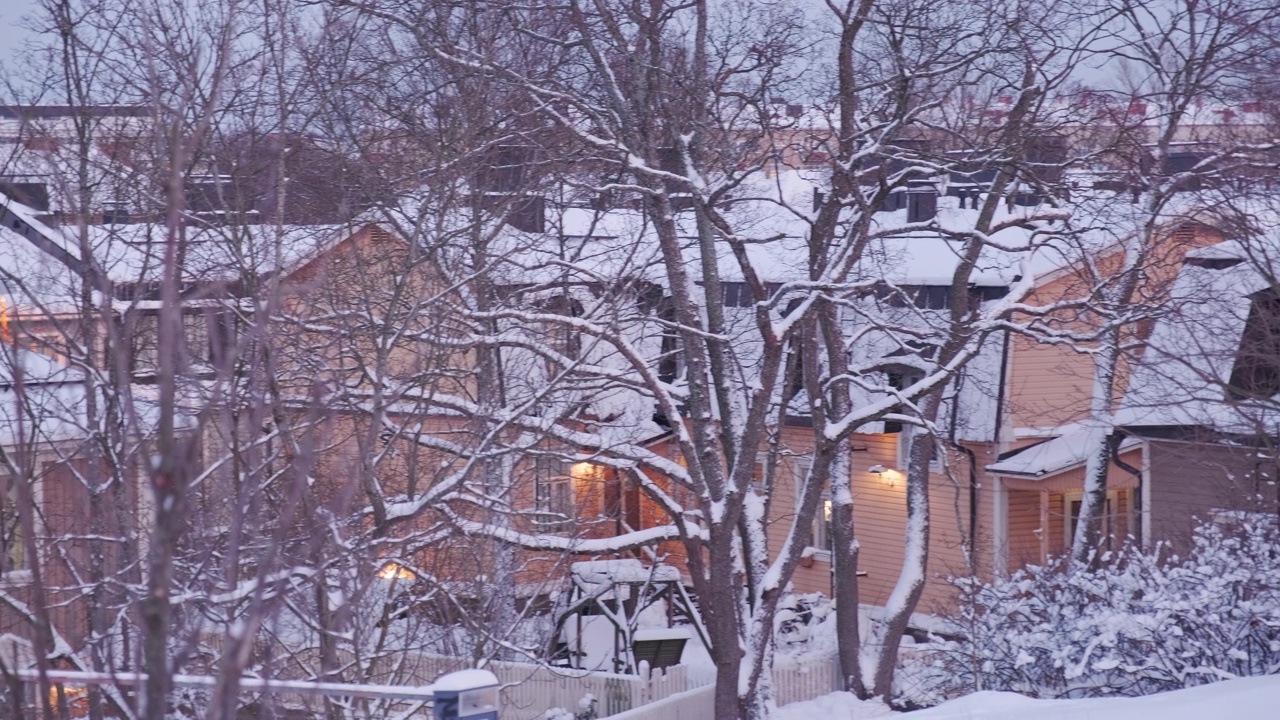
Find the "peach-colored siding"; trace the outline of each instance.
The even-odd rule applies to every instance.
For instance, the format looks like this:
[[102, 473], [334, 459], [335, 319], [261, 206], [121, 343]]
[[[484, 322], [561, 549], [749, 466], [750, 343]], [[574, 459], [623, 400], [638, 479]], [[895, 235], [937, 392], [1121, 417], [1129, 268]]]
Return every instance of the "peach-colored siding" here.
[[[862, 602], [881, 605], [886, 601], [901, 573], [906, 526], [905, 477], [896, 469], [898, 434], [856, 435], [851, 441], [855, 532], [860, 545], [859, 570], [866, 573], [859, 583]], [[946, 578], [969, 573], [964, 552], [964, 538], [969, 533], [970, 511], [967, 457], [955, 452], [947, 459], [954, 479], [943, 472], [933, 473], [930, 479], [932, 516], [928, 581], [920, 610], [941, 609], [951, 600], [952, 590]], [[771, 509], [769, 538], [771, 550], [777, 552], [791, 528], [794, 510], [794, 489], [777, 490]], [[811, 566], [798, 568], [793, 579], [795, 591], [831, 593], [830, 563], [825, 553], [817, 553]], [[979, 500], [978, 529], [978, 552], [990, 536], [991, 508]], [[979, 468], [990, 461], [989, 448], [975, 448]], [[870, 473], [867, 469], [876, 464], [895, 469], [885, 474]], [[987, 558], [980, 555], [979, 560], [985, 567]]]
[[[1065, 346], [1040, 343], [1030, 338], [1018, 336], [1012, 342], [1007, 410], [1009, 423], [1016, 428], [1053, 428], [1087, 417], [1092, 389], [1093, 370], [1091, 358]], [[1206, 226], [1188, 224], [1164, 232], [1152, 246], [1144, 263], [1143, 281], [1135, 293], [1145, 301], [1157, 302], [1165, 296], [1188, 251], [1222, 241], [1221, 232]], [[1083, 268], [1063, 272], [1041, 284], [1028, 299], [1029, 304], [1047, 304], [1066, 299], [1086, 297], [1097, 282]], [[1079, 331], [1095, 327], [1098, 319], [1086, 313], [1056, 313], [1047, 320], [1054, 327]], [[1121, 256], [1114, 254], [1098, 260], [1095, 267], [1103, 277], [1118, 272]], [[1127, 387], [1129, 362], [1123, 362], [1113, 397], [1118, 401]], [[1132, 339], [1141, 339], [1150, 328], [1144, 325], [1127, 329]]]

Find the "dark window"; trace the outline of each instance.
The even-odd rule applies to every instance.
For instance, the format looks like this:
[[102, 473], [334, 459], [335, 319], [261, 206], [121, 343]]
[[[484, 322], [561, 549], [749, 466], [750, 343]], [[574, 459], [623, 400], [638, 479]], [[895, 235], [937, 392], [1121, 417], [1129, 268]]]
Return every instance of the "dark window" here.
[[789, 395], [794, 397], [804, 389], [804, 364], [806, 360], [803, 338], [795, 337], [790, 341], [790, 352], [787, 365], [788, 379], [787, 391]]
[[680, 346], [680, 341], [674, 331], [667, 331], [662, 335], [660, 356], [658, 366], [658, 375], [660, 380], [664, 382], [672, 382], [682, 375], [684, 371], [684, 358]]
[[1174, 174], [1192, 171], [1204, 158], [1200, 155], [1195, 153], [1183, 152], [1171, 152], [1164, 160], [1162, 170], [1167, 174]]
[[[696, 207], [696, 199], [684, 181], [669, 179], [664, 179], [664, 186], [673, 210], [677, 212], [691, 210]], [[682, 177], [686, 177], [686, 170], [682, 154], [677, 147], [663, 147], [658, 149], [658, 169], [668, 173]]]
[[657, 370], [659, 379], [664, 382], [674, 382], [684, 371], [684, 358], [681, 350], [679, 336], [675, 328], [676, 318], [674, 302], [670, 296], [660, 294], [660, 289], [653, 310], [655, 314], [662, 324], [662, 330]]
[[532, 233], [545, 233], [545, 199], [540, 196], [527, 196], [516, 199], [512, 204], [507, 220], [508, 224], [519, 230]]
[[519, 230], [532, 233], [545, 233], [545, 199], [538, 195], [528, 194], [532, 180], [532, 168], [537, 159], [536, 149], [528, 146], [502, 145], [489, 150], [481, 162], [474, 181], [480, 209], [496, 214], [505, 213], [507, 224]]
[[1063, 173], [1063, 168], [1068, 156], [1067, 144], [1064, 137], [1056, 135], [1044, 135], [1030, 139], [1027, 148], [1027, 160], [1031, 174], [1034, 178], [1042, 183], [1056, 183], [1061, 181]]
[[[756, 298], [750, 286], [744, 282], [726, 282], [721, 283], [723, 303], [724, 307], [753, 307], [756, 302], [767, 300], [769, 298]], [[779, 283], [765, 283], [765, 290], [769, 297], [776, 293], [781, 286]]]
[[[579, 359], [582, 351], [581, 333], [577, 327], [566, 322], [550, 322], [544, 329], [546, 339], [551, 349], [570, 361]], [[568, 317], [581, 317], [583, 313], [582, 305], [571, 298], [563, 296], [541, 302], [541, 310], [546, 313]], [[548, 371], [554, 374], [561, 369], [556, 362], [548, 361]]]
[[145, 376], [153, 374], [158, 366], [158, 315], [154, 313], [127, 312], [124, 319], [123, 336], [127, 339], [129, 350], [130, 372], [137, 376]]
[[238, 323], [236, 314], [228, 310], [220, 310], [207, 314], [209, 357], [211, 364], [221, 365], [233, 361], [237, 355], [238, 333], [237, 327]]
[[670, 195], [669, 200], [673, 211], [678, 212], [693, 210], [697, 207], [697, 199], [691, 194], [685, 193], [681, 194]]
[[[890, 371], [886, 373], [886, 384], [891, 388], [899, 391], [914, 384], [924, 377], [919, 371]], [[901, 433], [904, 428], [903, 423], [896, 421], [885, 421], [884, 426], [884, 432], [888, 434], [897, 433]]]
[[[202, 370], [213, 367], [225, 367], [235, 359], [237, 352], [237, 320], [233, 311], [222, 309], [204, 309], [183, 314], [182, 323], [188, 361], [198, 369]], [[135, 353], [135, 367], [142, 370], [158, 361], [156, 348], [150, 347], [150, 353]], [[148, 331], [143, 336], [159, 333], [156, 329], [157, 315], [143, 316]], [[139, 330], [144, 325], [140, 321]]]
[[230, 176], [193, 176], [187, 180], [184, 188], [185, 200], [187, 208], [191, 213], [212, 213], [224, 211], [228, 208], [228, 202], [233, 196], [232, 184]]
[[0, 191], [14, 200], [35, 210], [44, 212], [50, 210], [50, 196], [46, 183], [0, 181]]
[[1280, 297], [1271, 292], [1254, 296], [1252, 305], [1237, 353], [1227, 392], [1229, 396], [1237, 399], [1250, 397], [1270, 399], [1280, 393]]
[[103, 223], [108, 224], [126, 224], [132, 222], [132, 216], [126, 204], [122, 202], [110, 202], [104, 203], [103, 212]]
[[905, 307], [912, 306], [922, 309], [946, 309], [950, 307], [950, 286], [943, 285], [917, 286], [902, 286], [895, 288], [885, 285], [877, 290], [877, 295], [887, 304], [892, 307]]
[[[899, 469], [904, 471], [908, 468], [912, 446], [917, 441], [923, 439], [929, 443], [931, 469], [938, 470], [938, 449], [936, 440], [933, 436], [925, 434], [924, 430], [914, 425], [893, 421], [886, 421], [884, 430], [886, 434], [894, 433], [899, 434], [897, 452]], [[887, 386], [900, 391], [922, 380], [924, 376], [919, 370], [887, 371]]]
[[[678, 148], [672, 147], [663, 147], [658, 149], [659, 170], [668, 173], [684, 177], [685, 173], [684, 160]], [[683, 183], [673, 180], [666, 180], [665, 182], [668, 192], [680, 192], [683, 188]]]
[[915, 307], [923, 309], [946, 309], [950, 307], [950, 301], [951, 287], [943, 285], [920, 287], [915, 296]]
[[0, 573], [27, 569], [26, 545], [22, 533], [18, 510], [16, 480], [0, 476]]
[[1007, 286], [978, 286], [971, 288], [970, 294], [979, 302], [984, 302], [996, 300], [1004, 297], [1008, 295], [1009, 289]]
[[529, 167], [534, 161], [534, 149], [526, 146], [503, 145], [493, 148], [482, 162], [480, 169], [476, 176], [476, 189], [483, 193], [509, 194], [523, 191], [529, 179]]
[[907, 207], [907, 221], [912, 223], [925, 222], [935, 217], [937, 212], [937, 192], [933, 189], [919, 189], [906, 193]]
[[532, 233], [545, 233], [545, 198], [538, 196], [487, 194], [478, 198], [481, 209], [494, 214], [506, 213], [506, 223], [519, 230]]
[[887, 195], [880, 206], [880, 210], [886, 212], [894, 212], [907, 207], [907, 192], [900, 190], [891, 192]]
[[618, 199], [615, 192], [611, 190], [605, 190], [596, 194], [592, 197], [589, 205], [591, 209], [603, 212], [615, 209], [618, 205]]

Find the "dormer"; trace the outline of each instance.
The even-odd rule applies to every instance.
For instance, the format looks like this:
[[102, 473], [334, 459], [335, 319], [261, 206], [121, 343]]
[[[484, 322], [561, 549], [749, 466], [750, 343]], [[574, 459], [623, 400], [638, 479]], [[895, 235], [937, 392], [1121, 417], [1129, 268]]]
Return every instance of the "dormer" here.
[[499, 145], [489, 150], [474, 177], [474, 183], [479, 209], [496, 214], [505, 214], [507, 224], [523, 232], [540, 233], [545, 232], [545, 198], [530, 191], [533, 180], [532, 169], [537, 160], [537, 149], [531, 146], [519, 145]]
[[0, 179], [0, 192], [17, 202], [39, 212], [47, 212], [51, 209], [50, 196], [47, 183], [27, 177], [9, 177]]
[[[664, 186], [674, 210], [678, 211], [694, 209], [695, 200], [686, 183], [675, 180], [664, 180]], [[682, 177], [686, 177], [686, 170], [682, 154], [677, 147], [660, 147], [658, 151], [659, 170]]]
[[1270, 399], [1280, 394], [1280, 298], [1275, 291], [1269, 290], [1252, 295], [1249, 313], [1236, 355], [1226, 394], [1230, 399]]

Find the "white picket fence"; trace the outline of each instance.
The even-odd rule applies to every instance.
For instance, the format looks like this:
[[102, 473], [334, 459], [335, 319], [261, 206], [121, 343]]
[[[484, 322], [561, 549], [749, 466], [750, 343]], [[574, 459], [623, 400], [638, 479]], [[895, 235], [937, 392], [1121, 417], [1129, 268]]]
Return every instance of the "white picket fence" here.
[[706, 686], [683, 692], [644, 706], [611, 716], [608, 720], [703, 720], [714, 716], [714, 686]]
[[843, 684], [838, 659], [835, 655], [807, 658], [803, 660], [781, 662], [775, 665], [773, 672], [775, 699], [779, 706], [812, 699], [843, 689]]
[[[594, 698], [597, 717], [608, 717], [635, 708], [648, 705], [691, 688], [699, 684], [690, 680], [688, 667], [678, 666], [654, 671], [647, 677], [561, 668], [550, 668], [532, 664], [493, 661], [484, 666], [495, 674], [503, 686], [500, 695], [500, 717], [504, 720], [542, 720], [550, 708], [562, 708], [571, 712], [579, 712], [583, 698]], [[465, 659], [439, 655], [415, 654], [401, 660], [398, 668], [402, 682], [427, 684], [439, 675], [469, 666]]]
[[[780, 706], [812, 699], [842, 689], [838, 659], [834, 655], [817, 657], [775, 666], [773, 676], [776, 703]], [[714, 715], [714, 686], [704, 686], [671, 695], [665, 698], [609, 717], [609, 720], [702, 720]]]
[[[714, 674], [703, 667], [676, 666], [652, 672], [645, 676], [546, 667], [529, 663], [490, 661], [484, 667], [495, 674], [502, 685], [500, 692], [500, 717], [504, 720], [545, 720], [548, 710], [558, 707], [575, 714], [582, 709], [584, 697], [594, 701], [596, 717], [616, 720], [696, 720], [712, 715]], [[441, 675], [474, 666], [471, 660], [459, 657], [412, 652], [400, 654], [390, 654], [362, 663], [370, 682], [415, 686], [428, 685]], [[773, 674], [776, 701], [780, 705], [811, 699], [841, 689], [838, 664], [834, 656], [812, 658], [801, 661], [783, 660], [776, 665]]]

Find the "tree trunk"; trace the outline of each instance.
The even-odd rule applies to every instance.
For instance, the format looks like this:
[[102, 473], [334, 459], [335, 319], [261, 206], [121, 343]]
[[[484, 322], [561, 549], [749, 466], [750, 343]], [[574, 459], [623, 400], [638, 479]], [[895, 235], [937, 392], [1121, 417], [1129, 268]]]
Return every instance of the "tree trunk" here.
[[[936, 443], [933, 436], [918, 430], [909, 455], [906, 484], [907, 525], [906, 532], [906, 545], [902, 570], [884, 611], [883, 625], [878, 633], [879, 650], [871, 667], [871, 694], [888, 700], [893, 697], [893, 683], [900, 644], [923, 591], [927, 577], [930, 528], [929, 468]], [[932, 391], [920, 404], [920, 418], [930, 424], [937, 420], [943, 390]]]

